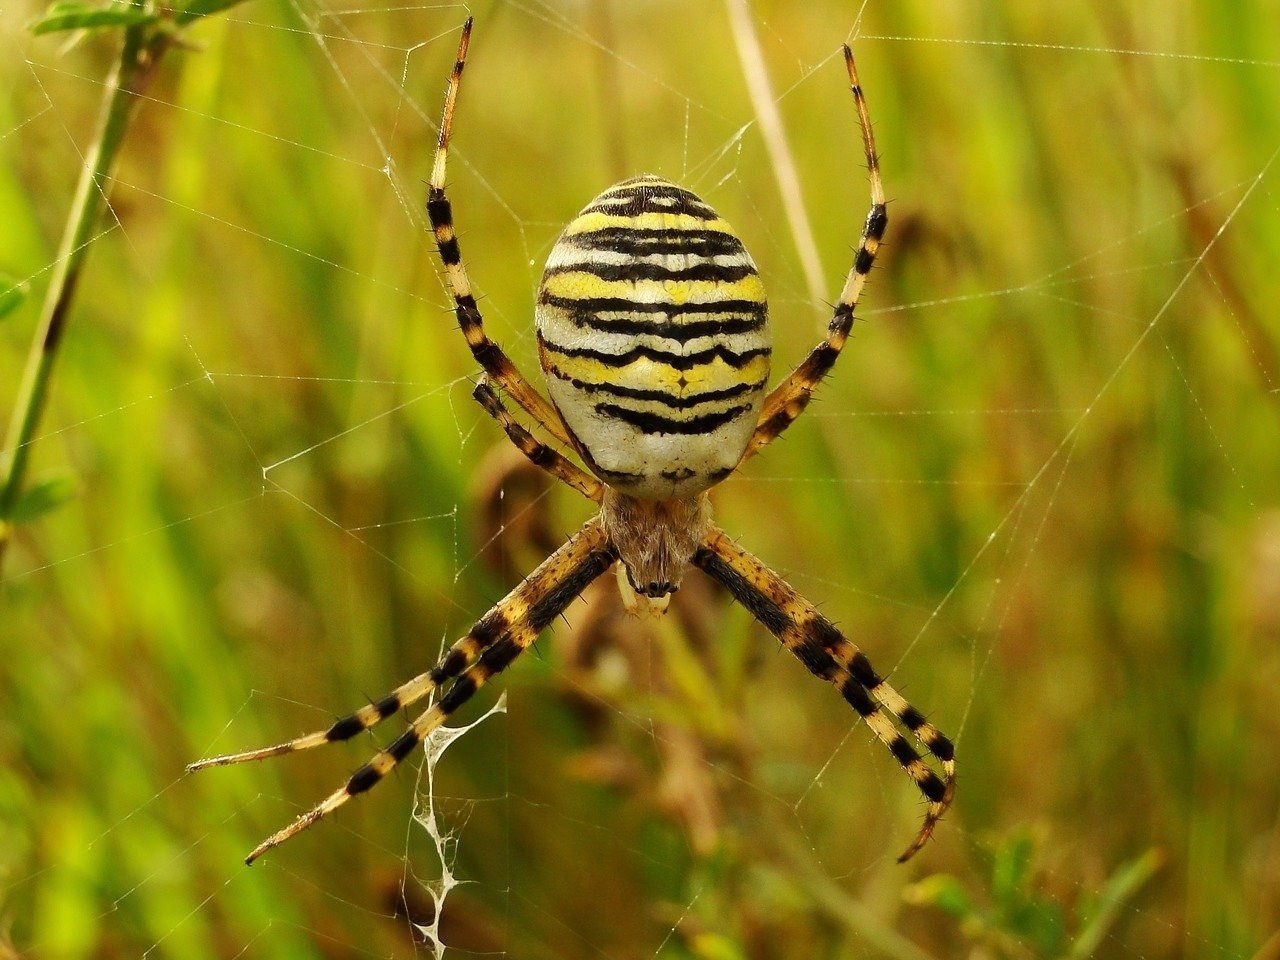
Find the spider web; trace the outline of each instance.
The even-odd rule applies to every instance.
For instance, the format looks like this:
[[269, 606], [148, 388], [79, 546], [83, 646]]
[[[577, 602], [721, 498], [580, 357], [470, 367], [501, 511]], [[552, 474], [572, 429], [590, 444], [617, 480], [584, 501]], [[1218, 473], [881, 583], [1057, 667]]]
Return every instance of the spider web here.
[[[95, 309], [119, 315], [149, 286], [172, 303], [150, 217], [175, 222], [174, 232], [320, 276], [359, 311], [352, 343], [332, 310], [316, 302], [315, 341], [289, 370], [256, 362], [273, 335], [232, 345], [189, 320], [208, 305], [189, 304], [142, 332], [112, 329], [120, 354], [182, 345], [163, 385], [84, 391], [49, 417], [39, 445], [88, 470], [86, 449], [154, 425], [168, 405], [181, 406], [178, 452], [213, 450], [242, 481], [211, 496], [194, 485], [153, 524], [130, 528], [55, 519], [7, 575], [25, 605], [58, 604], [106, 558], [147, 572], [195, 544], [212, 545], [236, 522], [262, 525], [261, 539], [214, 550], [244, 637], [286, 628], [319, 644], [315, 665], [337, 688], [268, 649], [253, 656], [257, 689], [232, 693], [241, 678], [211, 669], [212, 697], [240, 703], [207, 743], [211, 753], [323, 725], [350, 702], [351, 684], [419, 669], [495, 600], [469, 588], [500, 539], [551, 503], [573, 527], [571, 502], [544, 492], [506, 508], [507, 486], [498, 483], [499, 524], [487, 539], [467, 535], [469, 493], [409, 476], [436, 457], [459, 478], [474, 473], [495, 432], [471, 407], [463, 344], [445, 337], [449, 301], [432, 275], [421, 198], [439, 91], [466, 10], [458, 5], [329, 6], [291, 0], [273, 7], [245, 5], [207, 34], [210, 53], [305, 99], [221, 104], [200, 86], [217, 82], [196, 53], [183, 59], [184, 85], [149, 92], [143, 113], [214, 146], [257, 144], [303, 183], [239, 184], [231, 162], [203, 190], [128, 163], [117, 173], [114, 214], [96, 239], [123, 283]], [[1126, 406], [1157, 371], [1187, 403], [1207, 455], [1242, 493], [1232, 515], [1212, 519], [1236, 529], [1273, 518], [1274, 483], [1260, 478], [1268, 462], [1226, 429], [1234, 398], [1205, 381], [1231, 364], [1190, 354], [1172, 317], [1196, 291], [1239, 333], [1260, 376], [1254, 400], [1273, 404], [1280, 392], [1218, 256], [1226, 238], [1255, 235], [1276, 206], [1271, 144], [1242, 168], [1205, 161], [1191, 196], [1152, 198], [1098, 174], [1105, 195], [1135, 202], [1132, 231], [1072, 239], [1066, 265], [1035, 271], [1035, 257], [990, 269], [1000, 285], [968, 290], [935, 277], [928, 298], [894, 304], [888, 283], [874, 283], [859, 314], [865, 321], [818, 405], [787, 439], [725, 486], [720, 521], [830, 613], [903, 642], [867, 638], [869, 652], [967, 751], [1020, 750], [1020, 709], [1002, 713], [992, 668], [1011, 623], [1052, 607], [1030, 593], [1049, 538], [1060, 538], [1087, 468], [1108, 459], [1098, 419]], [[1226, 84], [1224, 69], [1271, 79], [1276, 58], [1181, 49], [1173, 23], [1164, 46], [999, 39], [1018, 28], [957, 19], [952, 34], [910, 29], [910, 16], [853, 8], [800, 32], [788, 28], [794, 13], [755, 10], [731, 29], [716, 9], [714, 42], [764, 50], [774, 78], [763, 103], [672, 67], [689, 43], [671, 20], [651, 38], [632, 37], [595, 7], [506, 0], [478, 13], [478, 46], [465, 89], [451, 184], [468, 260], [493, 334], [532, 370], [528, 309], [548, 244], [585, 197], [549, 176], [558, 148], [568, 149], [574, 111], [545, 110], [514, 129], [501, 109], [504, 85], [572, 93], [556, 66], [573, 60], [599, 72], [603, 111], [626, 117], [577, 135], [616, 166], [639, 142], [659, 144], [650, 163], [703, 194], [746, 234], [772, 290], [780, 371], [810, 346], [847, 260], [844, 249], [866, 197], [831, 175], [849, 169], [854, 128], [831, 39], [850, 38], [861, 60], [889, 180], [910, 149], [894, 115], [890, 60], [901, 45], [971, 73], [1005, 55], [1047, 83], [1046, 57], [1070, 70], [1122, 71], [1148, 65], [1181, 78]], [[34, 909], [109, 850], [132, 849], [111, 889], [86, 892], [100, 927], [143, 956], [405, 955], [404, 943], [363, 941], [354, 931], [377, 922], [408, 929], [414, 954], [510, 954], [504, 938], [463, 951], [441, 934], [448, 901], [483, 883], [504, 927], [519, 919], [539, 925], [548, 956], [712, 956], [692, 922], [718, 892], [708, 876], [693, 876], [648, 944], [615, 953], [603, 929], [565, 919], [559, 905], [518, 875], [526, 814], [562, 821], [560, 830], [608, 840], [612, 825], [552, 804], [528, 782], [512, 783], [529, 722], [550, 681], [566, 686], [660, 751], [670, 745], [650, 705], [613, 698], [548, 658], [516, 668], [550, 678], [508, 706], [505, 693], [476, 720], [434, 734], [420, 759], [402, 845], [392, 849], [343, 813], [294, 842], [398, 864], [395, 903], [341, 883], [341, 872], [299, 870], [288, 845], [250, 872], [239, 867], [235, 842], [292, 815], [336, 784], [346, 768], [316, 753], [283, 762], [306, 779], [275, 793], [265, 767], [226, 772], [235, 805], [200, 810], [177, 847], [158, 840], [160, 829], [201, 807], [198, 781], [179, 777], [100, 825], [59, 822], [69, 838], [6, 866], [3, 901]], [[889, 956], [933, 956], [902, 940], [875, 941], [884, 917], [842, 890], [882, 876], [915, 817], [899, 775], [837, 706], [809, 717], [834, 735], [752, 780], [718, 759], [700, 758], [714, 777], [730, 780], [793, 832], [861, 944]], [[1071, 403], [893, 404], [909, 392], [875, 373], [876, 358], [903, 353], [903, 323], [945, 325], [980, 304], [1020, 322], [1055, 305], [1105, 332], [1089, 384]], [[922, 586], [896, 587], [874, 542], [827, 541], [847, 558], [832, 572], [759, 522], [758, 501], [836, 504], [846, 511], [913, 498], [966, 498], [986, 534], [955, 546], [956, 563]], [[47, 43], [16, 39], [15, 101], [0, 119], [0, 143], [11, 158], [29, 146], [59, 160], [58, 174], [40, 182], [69, 184], [81, 158], [100, 71], [91, 56], [57, 56]], [[289, 523], [312, 528], [333, 559], [319, 573], [347, 573], [312, 610], [262, 572]], [[999, 475], [944, 470], [910, 438], [914, 429], [976, 443], [973, 423], [1030, 439]], [[1249, 957], [1224, 931], [1191, 930], [1141, 903], [1125, 905], [1134, 939], [1197, 955]], [[259, 215], [266, 202], [316, 215], [326, 232], [369, 231], [367, 257]], [[398, 648], [394, 664], [379, 661], [372, 639], [430, 608], [437, 647]], [[871, 795], [855, 850], [830, 816], [853, 792]], [[76, 932], [43, 917], [46, 939], [16, 945], [37, 955], [77, 954]], [[353, 130], [354, 152], [332, 152], [326, 132], [284, 112], [290, 104]], [[305, 193], [314, 168], [349, 175], [356, 202]], [[419, 461], [396, 455], [409, 424], [438, 422], [431, 455]], [[472, 829], [506, 859], [479, 881], [463, 856]], [[229, 278], [251, 299], [279, 302], [286, 272]], [[986, 833], [966, 828], [963, 803], [936, 843], [983, 851]], [[1054, 885], [1082, 898], [1103, 885], [1057, 862], [1045, 870]], [[1188, 255], [1170, 257], [1160, 241], [1174, 226], [1206, 221]], [[798, 687], [762, 675], [754, 682], [791, 731], [783, 705]], [[307, 75], [273, 75], [280, 44], [302, 44]], [[15, 243], [11, 254], [37, 289], [53, 265]], [[469, 780], [452, 772], [452, 750], [484, 759], [497, 773]], [[340, 415], [274, 419], [320, 396], [339, 398]], [[1141, 310], [1119, 310], [1096, 293], [1133, 281]], [[1127, 935], [1109, 935], [1089, 956], [1144, 956]], [[790, 183], [828, 221], [812, 225], [784, 200]], [[327, 639], [314, 610], [338, 617], [360, 635]], [[930, 205], [925, 196], [901, 201], [907, 235]], [[413, 489], [424, 507], [397, 513], [413, 497], [379, 501], [373, 489]], [[356, 477], [345, 501], [323, 483], [338, 468]], [[665, 117], [664, 137], [637, 137], [641, 114]], [[665, 856], [633, 845], [622, 852], [659, 872]], [[96, 345], [86, 316], [67, 366]], [[50, 629], [72, 649], [79, 610]], [[780, 110], [791, 140], [771, 143], [769, 110]], [[971, 257], [982, 236], [936, 237]], [[361, 359], [337, 371], [322, 363], [350, 346]], [[148, 628], [176, 627], [175, 610], [152, 610]], [[167, 899], [165, 929], [136, 940]], [[790, 469], [792, 447], [825, 453]], [[394, 581], [399, 610], [372, 596]], [[917, 102], [910, 123], [943, 122]], [[530, 161], [493, 146], [504, 133]], [[387, 816], [397, 798], [361, 799]], [[764, 748], [784, 752], [755, 715]], [[523, 573], [502, 555], [507, 583]], [[850, 437], [869, 441], [854, 460]]]

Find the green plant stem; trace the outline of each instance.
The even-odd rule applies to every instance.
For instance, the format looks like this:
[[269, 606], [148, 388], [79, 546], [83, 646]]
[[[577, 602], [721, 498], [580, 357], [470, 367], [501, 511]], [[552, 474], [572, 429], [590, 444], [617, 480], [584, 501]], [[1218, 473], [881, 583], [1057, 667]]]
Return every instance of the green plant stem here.
[[13, 514], [20, 497], [34, 437], [47, 402], [53, 369], [83, 266], [107, 204], [107, 192], [110, 176], [139, 99], [166, 46], [162, 39], [149, 39], [141, 26], [126, 29], [120, 55], [106, 83], [98, 133], [87, 153], [42, 309], [42, 315], [31, 346], [5, 444], [0, 487], [0, 571], [14, 532]]

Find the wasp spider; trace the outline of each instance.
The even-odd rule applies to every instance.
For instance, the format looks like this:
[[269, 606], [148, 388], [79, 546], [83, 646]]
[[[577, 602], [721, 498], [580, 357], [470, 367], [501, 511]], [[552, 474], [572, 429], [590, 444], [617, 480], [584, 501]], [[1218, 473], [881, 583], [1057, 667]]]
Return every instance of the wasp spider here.
[[[626, 180], [602, 192], [568, 225], [551, 251], [538, 293], [536, 335], [552, 402], [545, 401], [486, 332], [461, 256], [445, 185], [447, 150], [471, 29], [467, 20], [448, 85], [427, 206], [462, 334], [484, 372], [473, 395], [533, 463], [600, 505], [599, 512], [453, 645], [434, 667], [323, 730], [268, 748], [200, 760], [190, 770], [275, 756], [353, 737], [439, 690], [439, 699], [334, 793], [258, 846], [246, 859], [249, 863], [378, 783], [491, 678], [507, 667], [591, 582], [615, 565], [624, 600], [634, 613], [660, 613], [692, 564], [723, 585], [816, 676], [833, 684], [914, 781], [928, 803], [923, 825], [901, 860], [921, 849], [952, 799], [955, 754], [951, 742], [877, 673], [861, 650], [785, 581], [712, 524], [707, 491], [776, 438], [803, 413], [818, 382], [832, 368], [848, 337], [857, 303], [888, 221], [868, 113], [850, 50], [843, 48], [870, 172], [872, 206], [826, 336], [797, 368], [766, 394], [771, 352], [765, 292], [752, 259], [731, 227], [693, 193], [654, 175]], [[495, 386], [511, 398], [547, 433], [586, 462], [589, 473], [532, 435], [505, 408]], [[911, 732], [942, 769], [941, 778], [898, 729]]]

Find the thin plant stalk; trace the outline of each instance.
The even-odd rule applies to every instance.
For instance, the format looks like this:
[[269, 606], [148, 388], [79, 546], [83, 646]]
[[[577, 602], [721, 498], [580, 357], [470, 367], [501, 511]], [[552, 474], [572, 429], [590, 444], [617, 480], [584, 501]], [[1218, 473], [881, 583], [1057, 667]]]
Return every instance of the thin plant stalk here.
[[791, 233], [799, 255], [810, 299], [815, 304], [825, 303], [826, 294], [821, 261], [814, 232], [805, 207], [797, 167], [784, 129], [758, 37], [756, 33], [748, 0], [726, 0], [727, 11], [751, 101], [757, 118], [788, 218]]
[[[810, 302], [815, 305], [827, 303], [827, 294], [816, 237], [804, 203], [799, 173], [783, 123], [751, 12], [750, 0], [725, 0], [728, 15], [744, 78], [786, 214], [790, 231], [799, 257]], [[826, 449], [834, 453], [843, 449], [843, 431], [835, 430], [831, 420], [819, 421], [818, 430]], [[821, 329], [825, 334], [830, 316], [821, 320]]]
[[82, 269], [108, 203], [107, 192], [110, 177], [142, 92], [167, 46], [164, 38], [148, 40], [141, 26], [126, 28], [120, 55], [106, 83], [97, 135], [85, 159], [43, 305], [40, 322], [33, 338], [0, 463], [0, 572], [15, 530], [14, 513], [20, 499], [33, 442], [47, 403], [53, 370]]

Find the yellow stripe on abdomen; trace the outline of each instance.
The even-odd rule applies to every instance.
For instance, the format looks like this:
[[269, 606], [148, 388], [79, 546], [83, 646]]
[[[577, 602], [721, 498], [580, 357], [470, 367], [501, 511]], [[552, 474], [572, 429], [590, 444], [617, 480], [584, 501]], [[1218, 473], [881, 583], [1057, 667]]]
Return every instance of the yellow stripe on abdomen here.
[[682, 370], [659, 360], [642, 357], [623, 367], [611, 366], [592, 356], [566, 356], [546, 347], [545, 358], [550, 372], [559, 379], [573, 381], [592, 386], [611, 385], [637, 390], [658, 390], [675, 399], [693, 398], [700, 393], [726, 390], [742, 384], [752, 384], [767, 378], [771, 361], [767, 354], [756, 354], [740, 367], [734, 367], [720, 358]]
[[756, 272], [733, 281], [670, 279], [614, 280], [602, 278], [586, 270], [574, 270], [549, 276], [543, 281], [542, 290], [546, 295], [563, 299], [583, 300], [602, 299], [625, 300], [641, 304], [667, 304], [679, 306], [691, 303], [714, 304], [736, 300], [764, 305], [766, 299], [763, 284]]
[[631, 230], [659, 229], [666, 230], [688, 230], [697, 229], [710, 230], [736, 236], [731, 227], [721, 219], [706, 220], [682, 214], [657, 211], [643, 213], [633, 216], [608, 213], [598, 210], [591, 211], [587, 212], [574, 219], [565, 229], [563, 236], [571, 236], [613, 228], [623, 228]]

